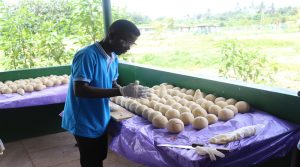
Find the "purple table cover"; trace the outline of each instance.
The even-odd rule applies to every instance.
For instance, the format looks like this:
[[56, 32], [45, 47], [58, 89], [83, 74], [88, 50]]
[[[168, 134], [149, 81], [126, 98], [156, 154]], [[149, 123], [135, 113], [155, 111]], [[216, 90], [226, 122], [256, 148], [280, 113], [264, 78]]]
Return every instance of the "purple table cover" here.
[[36, 106], [42, 105], [53, 104], [61, 103], [65, 102], [68, 86], [68, 84], [64, 85], [63, 85], [47, 88], [41, 91], [37, 91], [30, 93], [25, 93], [24, 97], [16, 93], [10, 94], [0, 94], [0, 109], [19, 108], [23, 107]]
[[[226, 122], [220, 122], [210, 125], [206, 128], [198, 131], [193, 129], [191, 125], [185, 127], [184, 131], [178, 134], [174, 134], [168, 133], [166, 129], [154, 129], [150, 122], [143, 118], [138, 116], [122, 121], [120, 131], [114, 136], [110, 145], [110, 149], [127, 158], [134, 161], [148, 166], [159, 167], [169, 166], [173, 167], [208, 166], [250, 166], [255, 165], [272, 158], [285, 156], [289, 151], [295, 147], [300, 137], [300, 129], [299, 125], [289, 123], [267, 113], [252, 109], [251, 113], [243, 114], [238, 114], [232, 119]], [[208, 141], [213, 136], [235, 130], [239, 128], [258, 124], [265, 124], [264, 129], [256, 135], [229, 143], [226, 147], [234, 151], [225, 154], [225, 158], [217, 158], [217, 161], [210, 161], [209, 157], [201, 156], [196, 153], [195, 150], [190, 150], [177, 148], [163, 147], [155, 146], [158, 144], [173, 144], [190, 145], [196, 143], [208, 144], [210, 146], [215, 146], [224, 147], [224, 145], [219, 145], [209, 144]]]

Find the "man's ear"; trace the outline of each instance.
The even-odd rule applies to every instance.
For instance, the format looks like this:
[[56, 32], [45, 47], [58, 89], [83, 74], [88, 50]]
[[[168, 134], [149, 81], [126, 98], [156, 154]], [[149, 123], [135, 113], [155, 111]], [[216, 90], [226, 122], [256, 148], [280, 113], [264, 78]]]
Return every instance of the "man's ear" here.
[[109, 33], [107, 37], [107, 40], [109, 44], [112, 44], [114, 39], [116, 38], [116, 35], [113, 33]]

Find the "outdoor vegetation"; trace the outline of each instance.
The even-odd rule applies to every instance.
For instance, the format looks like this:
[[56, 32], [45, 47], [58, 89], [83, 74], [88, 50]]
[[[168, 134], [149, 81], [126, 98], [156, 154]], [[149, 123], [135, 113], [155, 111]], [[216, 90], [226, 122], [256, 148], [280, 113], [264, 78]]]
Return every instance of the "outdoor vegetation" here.
[[[129, 19], [138, 25], [142, 33], [132, 50], [119, 58], [127, 61], [146, 65], [152, 67], [182, 72], [190, 74], [226, 78], [296, 90], [300, 90], [300, 7], [294, 6], [290, 7], [278, 8], [274, 5], [268, 6], [262, 4], [253, 4], [247, 7], [241, 7], [237, 4], [235, 10], [220, 14], [212, 14], [209, 9], [194, 16], [187, 16], [183, 19], [165, 18], [150, 19], [137, 13], [132, 13], [124, 8], [115, 7], [112, 0], [112, 12], [113, 20], [121, 18]], [[0, 0], [0, 70], [11, 70], [28, 68], [45, 67], [70, 64], [74, 53], [80, 48], [103, 38], [104, 34], [102, 4], [101, 0], [54, 0], [50, 1], [36, 0], [21, 0], [16, 4], [10, 4]]]

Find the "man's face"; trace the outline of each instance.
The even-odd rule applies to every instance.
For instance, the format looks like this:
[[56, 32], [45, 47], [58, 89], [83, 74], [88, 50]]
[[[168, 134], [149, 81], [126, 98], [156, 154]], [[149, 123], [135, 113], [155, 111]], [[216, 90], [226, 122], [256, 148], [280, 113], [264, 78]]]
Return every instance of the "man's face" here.
[[132, 45], [134, 45], [137, 38], [136, 36], [129, 34], [125, 35], [114, 35], [112, 39], [111, 40], [110, 44], [113, 51], [114, 52], [118, 55], [124, 54], [125, 53], [129, 50]]

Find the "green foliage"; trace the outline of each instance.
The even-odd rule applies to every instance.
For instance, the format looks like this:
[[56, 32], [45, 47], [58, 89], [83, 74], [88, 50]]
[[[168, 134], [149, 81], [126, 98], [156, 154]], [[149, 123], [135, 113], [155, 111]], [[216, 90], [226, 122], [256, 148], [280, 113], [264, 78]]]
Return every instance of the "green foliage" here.
[[[101, 6], [102, 2], [98, 0], [73, 0], [75, 1], [61, 0], [44, 1], [38, 0], [21, 0], [18, 5], [11, 5], [6, 4], [2, 1], [0, 1], [1, 13], [0, 12], [1, 19], [0, 30], [1, 34], [0, 41], [0, 51], [3, 51], [4, 61], [0, 62], [4, 69], [17, 69], [69, 64], [76, 49], [78, 49], [85, 45], [89, 44], [103, 37], [103, 20]], [[75, 44], [75, 48], [69, 46], [73, 46]]]
[[221, 43], [221, 51], [222, 55], [220, 63], [219, 73], [223, 76], [227, 78], [233, 78], [249, 82], [258, 83], [268, 83], [274, 81], [272, 76], [277, 70], [277, 66], [269, 60], [268, 60], [266, 55], [262, 54], [259, 50], [252, 47], [250, 48], [246, 45], [236, 40], [226, 40]]

